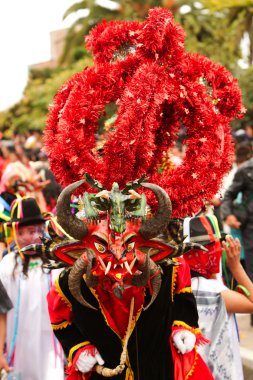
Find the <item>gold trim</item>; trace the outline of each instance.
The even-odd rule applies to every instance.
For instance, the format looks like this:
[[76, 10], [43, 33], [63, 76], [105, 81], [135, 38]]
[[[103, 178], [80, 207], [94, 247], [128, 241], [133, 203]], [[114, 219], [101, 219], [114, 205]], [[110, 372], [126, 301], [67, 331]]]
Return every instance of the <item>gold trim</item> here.
[[[174, 298], [176, 286], [177, 276], [178, 266], [173, 266], [172, 270], [172, 274], [171, 291], [171, 298], [172, 302], [174, 302]], [[172, 258], [172, 261], [177, 262], [177, 259], [176, 258]]]
[[72, 310], [72, 306], [70, 302], [65, 295], [61, 289], [59, 283], [59, 277], [57, 277], [57, 279], [55, 281], [55, 286], [56, 290], [60, 297], [67, 305], [70, 309], [71, 310]]
[[183, 288], [176, 292], [176, 294], [185, 293], [192, 293], [192, 288], [190, 287], [187, 287]]
[[[126, 330], [123, 338], [119, 337], [121, 336], [115, 332], [109, 324], [103, 309], [100, 303], [98, 294], [97, 294], [95, 289], [94, 288], [90, 288], [90, 290], [94, 296], [97, 300], [102, 314], [107, 325], [116, 336], [120, 339], [123, 348], [126, 337], [127, 330]], [[125, 380], [129, 380], [134, 380], [134, 373], [133, 373], [129, 359], [128, 352], [127, 353], [127, 359], [126, 363], [127, 367]], [[133, 315], [132, 320], [129, 337], [129, 339], [134, 329], [142, 311], [143, 307], [143, 304], [139, 309], [136, 314], [136, 316]], [[128, 371], [130, 377], [128, 379], [127, 374]], [[86, 275], [83, 276], [84, 280], [85, 280]], [[145, 289], [144, 291], [144, 299], [145, 297]]]
[[57, 330], [65, 328], [73, 323], [69, 322], [70, 321], [64, 321], [58, 324], [54, 324], [52, 323], [51, 325], [53, 330]]
[[69, 350], [68, 361], [69, 365], [72, 365], [72, 360], [74, 352], [78, 350], [79, 348], [89, 345], [90, 343], [89, 341], [85, 341], [83, 342], [78, 344], [74, 346]]
[[182, 321], [176, 320], [173, 322], [173, 326], [176, 326], [183, 327], [188, 330], [194, 333], [195, 335], [201, 333], [201, 332], [200, 328], [194, 328], [190, 326], [184, 322]]
[[186, 380], [191, 376], [192, 376], [195, 370], [197, 364], [198, 358], [199, 357], [198, 353], [194, 347], [195, 352], [194, 361], [192, 366], [190, 370], [187, 374], [185, 378], [185, 380]]
[[[99, 305], [99, 307], [106, 323], [109, 328], [113, 331], [122, 342], [120, 335], [115, 332], [111, 327], [109, 324], [103, 309], [102, 309], [99, 299], [98, 294], [97, 294], [95, 289], [93, 288], [89, 288], [91, 292], [97, 300]], [[86, 276], [84, 274], [84, 281]]]

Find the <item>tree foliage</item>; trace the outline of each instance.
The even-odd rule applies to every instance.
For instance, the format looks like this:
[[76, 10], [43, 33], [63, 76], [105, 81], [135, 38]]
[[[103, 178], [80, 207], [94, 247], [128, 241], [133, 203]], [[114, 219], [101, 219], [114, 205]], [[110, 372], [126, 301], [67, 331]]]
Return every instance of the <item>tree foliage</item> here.
[[[84, 45], [84, 38], [88, 33], [90, 29], [103, 19], [144, 20], [149, 8], [155, 6], [167, 7], [173, 12], [176, 19], [184, 28], [186, 32], [186, 49], [191, 52], [196, 52], [205, 55], [228, 68], [238, 79], [241, 86], [245, 105], [248, 110], [245, 120], [253, 119], [253, 107], [251, 85], [253, 78], [252, 60], [253, 44], [253, 0], [202, 0], [198, 1], [190, 0], [117, 0], [115, 9], [103, 8], [98, 0], [84, 0], [79, 2], [73, 2], [72, 6], [65, 11], [64, 18], [81, 10], [89, 10], [86, 17], [80, 15], [69, 29], [66, 39], [65, 47], [57, 69], [32, 70], [21, 101], [6, 111], [0, 113], [0, 129], [6, 134], [13, 130], [17, 130], [21, 132], [30, 128], [43, 130], [49, 105], [52, 101], [54, 95], [62, 83], [74, 73], [92, 64], [92, 60]], [[246, 32], [250, 41], [248, 55], [246, 59], [249, 69], [242, 69], [238, 63], [242, 55], [240, 45]]]
[[73, 74], [78, 71], [80, 71], [86, 66], [91, 65], [91, 58], [86, 58], [88, 59], [77, 62], [67, 69], [58, 68], [53, 70], [35, 70], [30, 72], [30, 77], [22, 98], [22, 100], [6, 111], [0, 113], [0, 128], [6, 137], [8, 138], [13, 131], [23, 132], [30, 129], [34, 129], [43, 130], [44, 128], [49, 105], [52, 103], [54, 95], [62, 84]]

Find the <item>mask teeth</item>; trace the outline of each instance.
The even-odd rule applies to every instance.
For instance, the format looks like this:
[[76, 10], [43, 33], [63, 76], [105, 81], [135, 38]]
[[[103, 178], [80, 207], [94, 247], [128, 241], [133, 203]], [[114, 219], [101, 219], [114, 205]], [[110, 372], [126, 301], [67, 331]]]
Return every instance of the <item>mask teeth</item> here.
[[124, 264], [120, 264], [116, 263], [115, 265], [114, 263], [113, 269], [116, 269], [119, 265], [122, 269], [124, 266]]
[[125, 264], [125, 267], [130, 274], [132, 274], [131, 268], [130, 267], [128, 263], [128, 262], [123, 263]]
[[103, 260], [99, 255], [98, 258], [104, 270], [105, 272], [106, 270], [106, 266]]
[[135, 263], [137, 259], [136, 256], [131, 263], [130, 266], [130, 270], [132, 270]]
[[105, 273], [105, 275], [107, 275], [111, 268], [112, 263], [113, 262], [109, 261], [106, 268]]

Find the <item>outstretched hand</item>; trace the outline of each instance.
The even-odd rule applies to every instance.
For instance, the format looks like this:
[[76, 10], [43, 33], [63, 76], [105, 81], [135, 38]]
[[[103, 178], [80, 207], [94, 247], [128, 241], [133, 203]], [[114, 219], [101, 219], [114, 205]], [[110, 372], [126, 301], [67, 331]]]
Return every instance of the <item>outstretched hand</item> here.
[[6, 357], [5, 359], [4, 355], [0, 355], [0, 370], [6, 370], [4, 371], [8, 372], [12, 369], [8, 366], [7, 362]]
[[225, 241], [222, 242], [222, 246], [226, 253], [226, 264], [232, 274], [238, 269], [241, 264], [240, 263], [240, 252], [241, 246], [240, 242], [238, 238], [234, 239], [231, 235], [226, 235]]

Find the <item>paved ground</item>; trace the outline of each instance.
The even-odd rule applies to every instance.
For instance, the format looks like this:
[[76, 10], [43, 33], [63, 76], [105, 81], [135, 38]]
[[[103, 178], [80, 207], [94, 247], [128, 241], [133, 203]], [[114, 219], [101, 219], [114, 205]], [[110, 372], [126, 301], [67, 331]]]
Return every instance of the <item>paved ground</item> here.
[[250, 326], [250, 315], [248, 314], [237, 314], [237, 320], [239, 329], [240, 339], [240, 348], [242, 360], [244, 368], [244, 372], [245, 380], [253, 380], [253, 326]]

